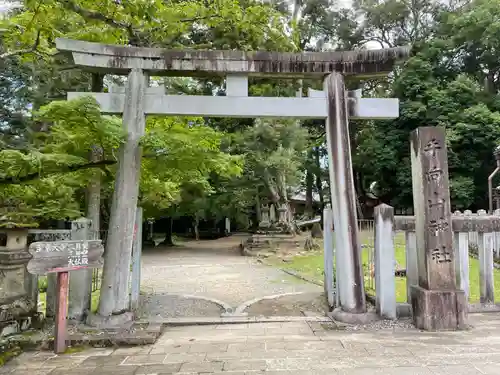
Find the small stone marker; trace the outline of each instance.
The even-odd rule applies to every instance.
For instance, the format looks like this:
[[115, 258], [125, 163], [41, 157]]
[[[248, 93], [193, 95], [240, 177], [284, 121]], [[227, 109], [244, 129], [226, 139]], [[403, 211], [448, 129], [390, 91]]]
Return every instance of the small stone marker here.
[[103, 261], [102, 256], [104, 249], [100, 240], [92, 240], [86, 241], [81, 241], [34, 242], [29, 247], [29, 253], [33, 256], [27, 265], [27, 269], [30, 274], [40, 275], [44, 275], [48, 273], [57, 273], [56, 313], [55, 336], [54, 351], [56, 354], [63, 353], [66, 349], [68, 301], [69, 281], [69, 271], [90, 268], [97, 268], [102, 267]]
[[466, 328], [467, 312], [467, 304], [464, 291], [458, 290], [456, 285], [455, 257], [453, 245], [448, 172], [448, 163], [444, 129], [436, 127], [423, 127], [415, 130], [411, 133], [411, 157], [415, 222], [418, 268], [418, 285], [411, 285], [411, 294], [414, 322], [417, 328], [428, 330], [439, 330], [462, 329]]

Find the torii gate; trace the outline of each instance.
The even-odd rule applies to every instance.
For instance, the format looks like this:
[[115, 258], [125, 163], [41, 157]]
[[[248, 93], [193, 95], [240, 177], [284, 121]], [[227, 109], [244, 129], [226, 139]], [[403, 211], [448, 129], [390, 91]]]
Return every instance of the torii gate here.
[[[344, 75], [363, 77], [384, 75], [391, 71], [395, 62], [408, 56], [410, 50], [406, 47], [378, 50], [366, 50], [338, 52], [275, 53], [271, 52], [209, 51], [182, 51], [101, 44], [57, 38], [56, 45], [59, 50], [71, 53], [75, 64], [89, 71], [112, 74], [129, 75], [124, 93], [92, 93], [104, 113], [123, 114], [123, 122], [128, 134], [125, 144], [120, 148], [113, 200], [113, 207], [107, 244], [104, 278], [101, 290], [102, 297], [98, 315], [108, 318], [128, 310], [128, 278], [131, 260], [135, 214], [138, 198], [141, 152], [139, 146], [140, 137], [144, 134], [146, 115], [227, 117], [257, 118], [262, 117], [314, 118], [326, 120], [332, 207], [334, 215], [335, 236], [339, 268], [343, 271], [339, 281], [340, 306], [343, 313], [360, 314], [366, 313], [366, 308], [361, 257], [361, 244], [359, 238], [348, 124], [348, 119], [381, 119], [396, 118], [399, 114], [399, 103], [397, 99], [360, 98], [359, 91], [345, 93]], [[148, 76], [226, 76], [226, 96], [208, 96], [168, 95], [148, 86]], [[324, 91], [311, 90], [308, 98], [248, 97], [248, 79], [249, 75], [283, 78], [313, 78], [324, 79]], [[69, 99], [90, 93], [68, 93]]]

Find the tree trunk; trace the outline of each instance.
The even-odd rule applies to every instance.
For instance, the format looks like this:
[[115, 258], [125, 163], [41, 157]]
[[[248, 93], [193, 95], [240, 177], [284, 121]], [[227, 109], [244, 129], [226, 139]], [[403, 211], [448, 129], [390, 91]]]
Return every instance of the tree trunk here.
[[305, 213], [307, 217], [313, 217], [313, 193], [314, 177], [312, 172], [309, 167], [306, 172], [306, 196], [305, 209]]
[[194, 222], [194, 226], [195, 240], [198, 241], [199, 241], [199, 220], [196, 214], [195, 217]]
[[257, 221], [256, 225], [253, 225], [257, 228], [262, 219], [261, 206], [260, 196], [260, 192], [258, 188], [257, 190], [256, 201], [256, 215]]
[[320, 148], [316, 146], [315, 150], [316, 180], [316, 188], [318, 192], [319, 198], [320, 199], [321, 209], [324, 209], [324, 196], [323, 192], [322, 175], [322, 169], [320, 163]]
[[174, 246], [173, 239], [173, 219], [172, 217], [168, 217], [167, 223], [165, 227], [165, 234], [166, 232], [165, 238], [161, 243], [161, 245], [168, 246]]

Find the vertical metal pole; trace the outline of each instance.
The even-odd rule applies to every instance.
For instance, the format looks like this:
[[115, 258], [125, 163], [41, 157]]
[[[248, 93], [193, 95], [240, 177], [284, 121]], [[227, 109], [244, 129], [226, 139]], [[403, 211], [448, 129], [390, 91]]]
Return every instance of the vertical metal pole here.
[[141, 271], [141, 264], [142, 242], [142, 232], [143, 210], [141, 207], [138, 207], [136, 213], [135, 234], [132, 256], [131, 290], [131, 294], [130, 305], [131, 311], [137, 311], [139, 304], [140, 285]]
[[57, 286], [56, 309], [55, 334], [54, 351], [57, 355], [65, 352], [67, 345], [66, 341], [67, 339], [67, 318], [68, 302], [69, 280], [69, 272], [62, 272], [57, 274]]
[[366, 313], [366, 305], [361, 257], [361, 246], [358, 229], [356, 206], [356, 197], [354, 185], [349, 133], [347, 100], [343, 76], [337, 72], [333, 72], [325, 79], [324, 90], [327, 95], [328, 115], [326, 127], [329, 162], [332, 207], [334, 218], [334, 226], [335, 244], [339, 267], [338, 271], [340, 295], [340, 305], [343, 311], [351, 313]]

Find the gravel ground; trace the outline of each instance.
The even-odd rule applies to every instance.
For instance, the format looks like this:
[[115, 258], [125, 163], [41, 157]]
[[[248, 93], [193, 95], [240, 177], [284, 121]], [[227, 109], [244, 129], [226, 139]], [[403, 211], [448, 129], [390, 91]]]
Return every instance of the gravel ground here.
[[328, 308], [326, 304], [326, 300], [323, 292], [316, 292], [312, 293], [307, 293], [296, 295], [283, 296], [275, 299], [266, 300], [262, 300], [250, 306], [246, 311], [249, 316], [297, 316], [311, 314], [323, 316], [325, 312]]
[[[175, 248], [161, 247], [143, 250], [142, 273], [141, 291], [146, 294], [143, 300], [143, 309], [146, 315], [167, 317], [206, 316], [218, 316], [221, 309], [218, 305], [206, 301], [178, 297], [182, 295], [197, 296], [220, 301], [234, 309], [244, 303], [257, 298], [288, 293], [311, 293], [313, 301], [322, 292], [322, 288], [295, 278], [275, 268], [261, 264], [255, 258], [243, 257], [239, 254], [238, 244], [247, 237], [234, 235], [230, 237], [210, 241], [188, 242]], [[293, 307], [289, 309], [301, 315], [300, 310]], [[287, 298], [284, 302], [293, 304], [293, 298]]]
[[150, 295], [145, 295], [141, 297], [141, 310], [143, 311], [143, 315], [152, 317], [161, 318], [192, 317], [219, 317], [225, 310], [220, 306], [212, 302], [193, 298], [184, 298], [176, 295], [160, 294], [152, 294]]

